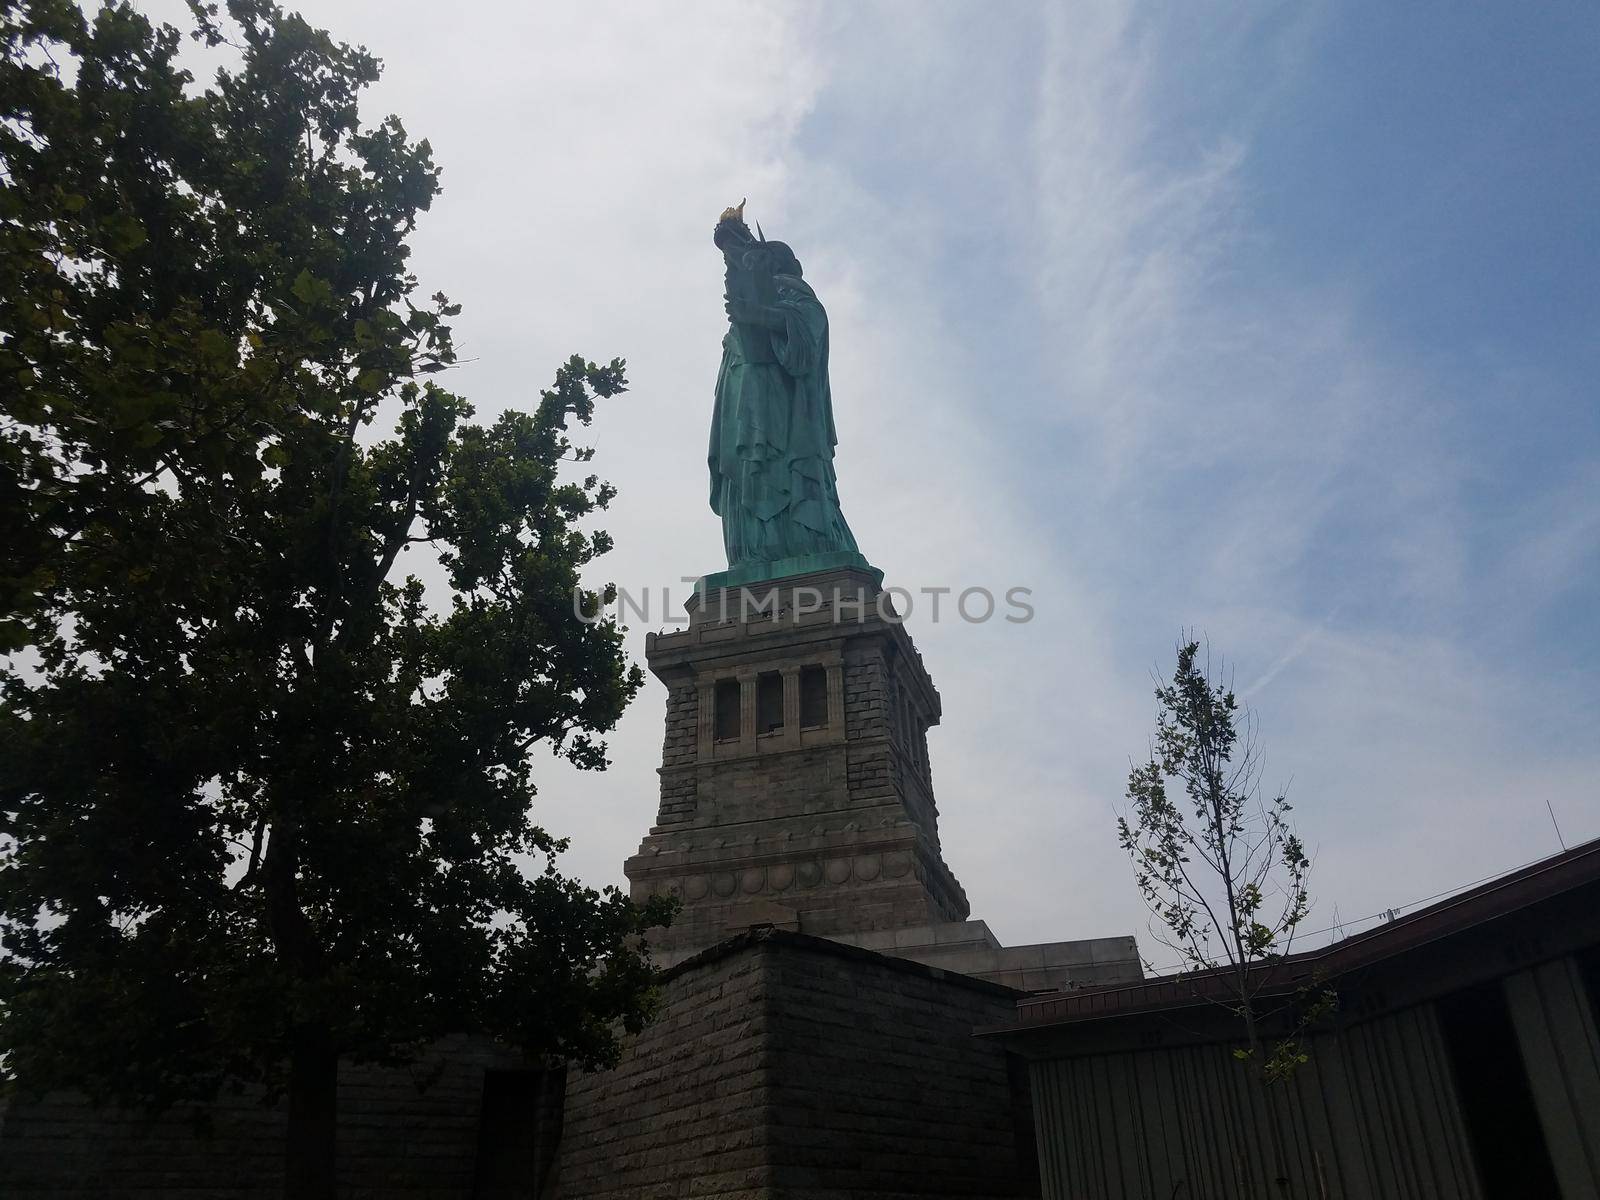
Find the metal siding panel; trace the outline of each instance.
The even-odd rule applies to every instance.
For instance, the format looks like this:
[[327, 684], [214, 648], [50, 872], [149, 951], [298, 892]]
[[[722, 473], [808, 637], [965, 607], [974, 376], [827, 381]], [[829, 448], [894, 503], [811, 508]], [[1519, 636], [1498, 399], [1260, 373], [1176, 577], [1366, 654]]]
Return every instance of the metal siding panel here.
[[1405, 1071], [1404, 1079], [1419, 1132], [1412, 1158], [1428, 1190], [1434, 1195], [1454, 1194], [1459, 1190], [1448, 1140], [1448, 1132], [1432, 1061], [1425, 1013], [1417, 1008], [1396, 1015], [1396, 1030]]
[[1196, 1047], [1189, 1052], [1196, 1086], [1193, 1115], [1206, 1145], [1212, 1149], [1213, 1188], [1216, 1195], [1238, 1195], [1237, 1145], [1236, 1117], [1227, 1102], [1223, 1082], [1217, 1073], [1215, 1060], [1208, 1047]]
[[1586, 1198], [1600, 1193], [1600, 1030], [1596, 1027], [1594, 1006], [1575, 959], [1567, 957], [1539, 968], [1539, 976], [1552, 1013], [1562, 1013], [1560, 1024], [1553, 1026], [1562, 1033], [1566, 1049], [1561, 1060], [1574, 1115], [1578, 1122], [1588, 1170]]
[[1205, 1098], [1216, 1096], [1219, 1086], [1212, 1059], [1204, 1046], [1190, 1051], [1195, 1089], [1192, 1117], [1196, 1122], [1204, 1142], [1212, 1151], [1213, 1180], [1212, 1185], [1219, 1195], [1236, 1193], [1235, 1158], [1236, 1135], [1233, 1130], [1232, 1116], [1225, 1102], [1219, 1101], [1208, 1107]]
[[1275, 1182], [1280, 1164], [1275, 1160], [1274, 1144], [1281, 1141], [1282, 1169], [1292, 1176], [1295, 1151], [1289, 1132], [1277, 1118], [1273, 1095], [1255, 1080], [1251, 1067], [1234, 1060], [1230, 1054], [1220, 1059], [1219, 1066], [1231, 1074], [1233, 1087], [1250, 1142], [1244, 1162], [1252, 1186], [1259, 1188], [1263, 1197], [1278, 1194]]
[[1425, 1143], [1426, 1131], [1417, 1107], [1417, 1101], [1406, 1055], [1407, 1042], [1400, 1029], [1400, 1022], [1392, 1015], [1374, 1020], [1374, 1045], [1377, 1052], [1379, 1069], [1377, 1080], [1386, 1098], [1386, 1120], [1394, 1135], [1391, 1139], [1398, 1174], [1404, 1181], [1407, 1195], [1422, 1200], [1435, 1196], [1426, 1170], [1418, 1158], [1418, 1147]]
[[1308, 1140], [1312, 1156], [1313, 1180], [1318, 1183], [1318, 1195], [1355, 1196], [1352, 1181], [1346, 1177], [1343, 1163], [1337, 1151], [1337, 1140], [1330, 1111], [1325, 1077], [1326, 1059], [1316, 1051], [1319, 1039], [1308, 1039], [1308, 1060], [1297, 1080], [1306, 1110], [1316, 1114], [1314, 1128], [1308, 1130]]
[[1274, 1192], [1268, 1188], [1274, 1176], [1272, 1133], [1268, 1126], [1261, 1097], [1246, 1068], [1232, 1057], [1231, 1051], [1224, 1046], [1215, 1057], [1216, 1071], [1230, 1097], [1230, 1107], [1235, 1116], [1238, 1139], [1235, 1160], [1243, 1194], [1270, 1196]]
[[1094, 1150], [1089, 1131], [1085, 1126], [1077, 1099], [1078, 1081], [1076, 1071], [1079, 1064], [1065, 1061], [1061, 1066], [1060, 1084], [1062, 1110], [1070, 1135], [1064, 1146], [1063, 1167], [1064, 1197], [1080, 1198], [1088, 1195], [1084, 1174]]
[[1365, 1200], [1381, 1195], [1376, 1183], [1371, 1157], [1362, 1128], [1356, 1097], [1352, 1087], [1348, 1036], [1341, 1031], [1318, 1040], [1316, 1057], [1320, 1067], [1318, 1079], [1328, 1120], [1333, 1153], [1338, 1163], [1343, 1195], [1352, 1200]]
[[1130, 1177], [1126, 1172], [1131, 1165], [1131, 1178], [1136, 1180], [1137, 1195], [1150, 1195], [1152, 1150], [1150, 1128], [1146, 1120], [1137, 1067], [1141, 1054], [1115, 1056], [1114, 1067], [1126, 1100], [1131, 1137], [1124, 1140], [1125, 1180]]
[[1125, 1194], [1121, 1176], [1120, 1145], [1122, 1134], [1119, 1122], [1108, 1104], [1110, 1083], [1107, 1059], [1098, 1055], [1093, 1061], [1093, 1071], [1086, 1081], [1087, 1089], [1081, 1098], [1087, 1115], [1096, 1129], [1099, 1151], [1096, 1160], [1098, 1167], [1098, 1190], [1093, 1194], [1108, 1196]]
[[1326, 1194], [1330, 1187], [1342, 1194], [1344, 1189], [1339, 1187], [1336, 1165], [1328, 1163], [1330, 1139], [1321, 1090], [1317, 1080], [1318, 1064], [1309, 1037], [1305, 1042], [1308, 1061], [1300, 1065], [1284, 1088], [1283, 1106], [1286, 1122], [1293, 1130], [1299, 1150], [1298, 1159], [1302, 1173], [1300, 1193], [1313, 1196]]
[[1073, 1060], [1071, 1100], [1083, 1150], [1068, 1168], [1073, 1170], [1076, 1195], [1086, 1197], [1107, 1195], [1106, 1152], [1104, 1133], [1097, 1118], [1097, 1110], [1094, 1105], [1093, 1084], [1094, 1059]]
[[1169, 1108], [1179, 1145], [1178, 1159], [1174, 1167], [1174, 1187], [1179, 1180], [1186, 1181], [1193, 1191], [1195, 1175], [1203, 1169], [1199, 1151], [1199, 1138], [1189, 1119], [1188, 1091], [1189, 1087], [1188, 1074], [1180, 1054], [1175, 1049], [1162, 1054], [1163, 1072], [1168, 1082]]
[[1084, 1196], [1081, 1178], [1084, 1164], [1093, 1151], [1081, 1118], [1076, 1100], [1076, 1062], [1064, 1061], [1057, 1064], [1056, 1079], [1060, 1117], [1066, 1135], [1062, 1141], [1061, 1172], [1062, 1197], [1067, 1198]]
[[[1479, 1200], [1481, 1193], [1433, 1007], [1421, 1006], [1370, 1021], [1338, 1035], [1319, 1035], [1309, 1040], [1310, 1058], [1292, 1082], [1264, 1091], [1226, 1045], [1184, 1046], [1033, 1064], [1035, 1104], [1039, 1115], [1041, 1183], [1047, 1200], [1155, 1196], [1232, 1197], [1272, 1193], [1272, 1121], [1283, 1133], [1288, 1169], [1297, 1195], [1336, 1195], [1346, 1200], [1444, 1197]], [[1575, 1007], [1569, 985], [1565, 1003]]]
[[1374, 1194], [1382, 1197], [1402, 1196], [1403, 1179], [1396, 1163], [1383, 1095], [1375, 1080], [1376, 1069], [1372, 1030], [1369, 1025], [1349, 1030], [1346, 1036], [1347, 1063], [1350, 1068], [1351, 1099], [1361, 1126], [1362, 1138], [1372, 1170]]
[[1427, 1146], [1428, 1133], [1418, 1102], [1417, 1092], [1407, 1053], [1409, 1041], [1405, 1035], [1404, 1022], [1400, 1016], [1390, 1015], [1374, 1020], [1375, 1044], [1379, 1050], [1381, 1065], [1379, 1080], [1390, 1100], [1389, 1123], [1401, 1133], [1395, 1140], [1396, 1161], [1412, 1195], [1424, 1200], [1438, 1194], [1431, 1185], [1430, 1173], [1419, 1156], [1418, 1148]]
[[1191, 1061], [1185, 1049], [1174, 1049], [1170, 1054], [1168, 1065], [1173, 1081], [1174, 1106], [1177, 1112], [1178, 1127], [1183, 1146], [1180, 1176], [1197, 1195], [1214, 1187], [1210, 1162], [1210, 1147], [1195, 1117], [1194, 1098], [1196, 1089]]
[[1102, 1056], [1100, 1063], [1104, 1086], [1102, 1092], [1104, 1104], [1102, 1120], [1111, 1130], [1112, 1153], [1109, 1160], [1114, 1170], [1114, 1190], [1111, 1195], [1142, 1195], [1140, 1164], [1141, 1132], [1137, 1124], [1126, 1071], [1127, 1055]]
[[1165, 1197], [1172, 1195], [1179, 1180], [1185, 1177], [1184, 1165], [1185, 1157], [1170, 1068], [1170, 1054], [1158, 1051], [1137, 1056], [1138, 1084], [1142, 1105], [1147, 1117], [1146, 1127], [1160, 1151], [1150, 1156], [1150, 1184], [1152, 1196]]
[[1098, 1100], [1105, 1096], [1107, 1087], [1105, 1061], [1100, 1055], [1084, 1061], [1087, 1069], [1080, 1074], [1077, 1098], [1084, 1120], [1093, 1131], [1094, 1154], [1093, 1161], [1097, 1174], [1095, 1196], [1120, 1194], [1121, 1189], [1114, 1187], [1118, 1170], [1117, 1156], [1118, 1148], [1116, 1121], [1105, 1121]]
[[1229, 1195], [1249, 1195], [1254, 1182], [1252, 1164], [1255, 1152], [1251, 1144], [1254, 1120], [1246, 1099], [1242, 1096], [1238, 1085], [1240, 1072], [1225, 1069], [1237, 1066], [1228, 1047], [1203, 1047], [1200, 1052], [1205, 1063], [1209, 1094], [1218, 1100], [1214, 1110], [1223, 1116], [1226, 1147], [1226, 1181], [1230, 1187]]
[[1077, 1198], [1089, 1195], [1086, 1172], [1090, 1169], [1096, 1150], [1093, 1140], [1093, 1132], [1087, 1125], [1079, 1099], [1081, 1062], [1073, 1061], [1063, 1064], [1062, 1087], [1065, 1110], [1072, 1136], [1067, 1145], [1067, 1153], [1064, 1163], [1067, 1196]]
[[1592, 1012], [1583, 999], [1582, 983], [1572, 977], [1567, 959], [1508, 976], [1503, 985], [1535, 1103], [1564, 1200], [1593, 1200], [1600, 1195], [1600, 1083]]
[[1460, 1106], [1459, 1097], [1435, 1006], [1427, 1003], [1416, 1011], [1422, 1038], [1426, 1047], [1429, 1078], [1436, 1101], [1440, 1124], [1441, 1145], [1447, 1150], [1452, 1185], [1462, 1200], [1482, 1200], [1482, 1189]]
[[1144, 1126], [1144, 1115], [1139, 1108], [1139, 1088], [1133, 1065], [1139, 1054], [1118, 1054], [1106, 1060], [1106, 1069], [1112, 1079], [1112, 1101], [1120, 1132], [1117, 1140], [1122, 1154], [1117, 1156], [1122, 1178], [1118, 1179], [1123, 1195], [1149, 1195], [1150, 1177], [1149, 1155], [1150, 1146]]
[[1041, 1194], [1044, 1200], [1066, 1200], [1056, 1167], [1057, 1158], [1064, 1136], [1064, 1126], [1052, 1095], [1052, 1082], [1057, 1070], [1057, 1063], [1036, 1061], [1029, 1064], [1030, 1090], [1036, 1124], [1037, 1148], [1041, 1179]]

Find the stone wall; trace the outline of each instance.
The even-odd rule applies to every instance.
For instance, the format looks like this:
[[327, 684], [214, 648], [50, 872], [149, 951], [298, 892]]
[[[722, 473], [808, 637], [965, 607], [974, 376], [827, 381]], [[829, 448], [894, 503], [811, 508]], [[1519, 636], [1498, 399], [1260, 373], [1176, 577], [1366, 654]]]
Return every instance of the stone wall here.
[[[628, 1044], [622, 1063], [610, 1072], [566, 1074], [564, 1103], [560, 1077], [515, 1070], [516, 1062], [492, 1043], [450, 1038], [410, 1070], [345, 1067], [340, 1088], [340, 1193], [349, 1200], [476, 1200], [555, 1195], [564, 1200], [634, 1200], [638, 1197], [694, 1197], [712, 1200], [907, 1200], [912, 1197], [1004, 1198], [1038, 1195], [1030, 1110], [1022, 1073], [1001, 1045], [972, 1035], [1010, 1017], [1018, 992], [810, 936], [762, 928], [728, 940], [665, 973], [660, 1017]], [[198, 1134], [187, 1111], [154, 1118], [91, 1108], [72, 1096], [15, 1102], [0, 1123], [0, 1193], [8, 1200], [152, 1200], [162, 1197], [275, 1200], [281, 1183], [282, 1112], [245, 1096], [226, 1096], [210, 1108], [211, 1133]]]
[[691, 683], [680, 682], [669, 688], [667, 704], [661, 778], [661, 796], [658, 820], [661, 825], [686, 824], [692, 821], [696, 805], [696, 779], [692, 768], [697, 758], [697, 739], [698, 697], [696, 689]]
[[[814, 584], [820, 594], [876, 594], [877, 582], [862, 572], [784, 582], [777, 611], [714, 604], [692, 612], [689, 629], [647, 636], [647, 660], [668, 691], [657, 821], [624, 867], [635, 898], [666, 892], [683, 902], [679, 921], [656, 939], [666, 961], [682, 958], [757, 923], [773, 923], [820, 935], [964, 920], [969, 911], [966, 896], [942, 857], [926, 750], [926, 729], [940, 718], [939, 696], [905, 629], [875, 611], [841, 618], [831, 605], [810, 612], [789, 601]], [[762, 680], [782, 679], [783, 720], [757, 728]], [[801, 717], [801, 681], [824, 675], [826, 720]], [[738, 700], [734, 736], [724, 729], [718, 709], [728, 688]]]
[[570, 1078], [558, 1177], [561, 1200], [694, 1196], [715, 1200], [895, 1200], [934, 1196], [995, 1198], [1038, 1195], [1025, 1075], [995, 1043], [974, 1039], [973, 1028], [1009, 1019], [1017, 992], [813, 937], [768, 929], [752, 931], [698, 955], [667, 974], [663, 1015], [630, 1048], [616, 1071]]
[[559, 1162], [561, 1200], [634, 1200], [639, 1197], [692, 1195], [709, 1200], [757, 1196], [766, 1174], [763, 1122], [769, 1099], [764, 1036], [766, 1017], [760, 956], [748, 953], [683, 965], [664, 982], [662, 1013], [630, 1045], [616, 1070], [569, 1074]]
[[[282, 1182], [283, 1114], [281, 1107], [262, 1106], [254, 1095], [225, 1095], [206, 1109], [210, 1131], [197, 1129], [193, 1107], [156, 1117], [91, 1107], [80, 1097], [58, 1093], [39, 1100], [17, 1096], [0, 1116], [0, 1194], [8, 1200], [98, 1200], [175, 1197], [278, 1200]], [[484, 1072], [517, 1065], [505, 1050], [485, 1041], [452, 1038], [440, 1043], [425, 1059], [404, 1070], [346, 1066], [341, 1070], [339, 1143], [341, 1194], [353, 1200], [427, 1200], [473, 1196]]]
[[970, 919], [966, 922], [833, 934], [833, 939], [1028, 992], [1056, 991], [1133, 982], [1144, 977], [1136, 942], [1132, 937], [1096, 938], [1003, 947], [984, 921]]
[[1017, 993], [898, 960], [852, 949], [823, 952], [815, 945], [779, 937], [766, 950], [773, 1113], [769, 1146], [774, 1200], [887, 1200], [891, 1197], [1000, 1197], [1037, 1196], [1037, 1168], [1025, 1068], [972, 1036], [975, 1028], [1011, 1018]]

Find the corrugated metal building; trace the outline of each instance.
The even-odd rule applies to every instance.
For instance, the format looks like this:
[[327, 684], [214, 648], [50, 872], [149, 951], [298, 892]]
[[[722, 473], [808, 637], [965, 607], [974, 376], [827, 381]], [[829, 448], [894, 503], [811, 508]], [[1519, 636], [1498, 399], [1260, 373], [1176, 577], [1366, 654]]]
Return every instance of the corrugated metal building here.
[[[1029, 1058], [1045, 1197], [1051, 1200], [1230, 1200], [1249, 1196], [1388, 1200], [1600, 1198], [1600, 1050], [1596, 1002], [1600, 995], [1600, 841], [1595, 841], [1278, 966], [1264, 996], [1290, 1010], [1296, 997], [1332, 987], [1340, 1006], [1305, 1039], [1309, 1060], [1288, 1083], [1262, 1089], [1232, 1055], [1240, 1037], [1238, 1018], [1218, 1005], [1226, 993], [1214, 975], [1166, 976], [1130, 985], [1040, 995], [1020, 1002], [1017, 1025], [985, 1032]], [[1274, 1135], [1283, 1148], [1283, 1186], [1274, 1167]]]

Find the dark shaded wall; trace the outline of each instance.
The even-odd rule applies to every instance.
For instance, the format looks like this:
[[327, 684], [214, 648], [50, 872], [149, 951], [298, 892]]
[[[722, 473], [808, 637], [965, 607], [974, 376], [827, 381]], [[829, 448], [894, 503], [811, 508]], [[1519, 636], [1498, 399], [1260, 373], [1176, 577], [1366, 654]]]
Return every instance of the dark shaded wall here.
[[973, 1038], [974, 1027], [999, 1023], [1011, 1016], [1018, 992], [808, 936], [769, 930], [742, 936], [680, 965], [665, 983], [664, 1011], [612, 1072], [570, 1078], [559, 1170], [561, 1200], [694, 1196], [714, 1200], [902, 1200], [912, 1197], [1037, 1197], [1035, 1157], [1023, 1074], [998, 1044]]
[[1037, 1197], [1036, 1154], [1023, 1070], [1014, 1070], [997, 1045], [973, 1038], [973, 1029], [1010, 1018], [1016, 996], [1011, 990], [928, 968], [905, 970], [899, 960], [867, 955], [845, 957], [793, 942], [775, 941], [766, 950], [765, 980], [769, 1004], [767, 1039], [774, 1081], [768, 1150], [775, 1200], [916, 1197]]
[[[1597, 1200], [1600, 1190], [1600, 882], [1579, 874], [1597, 847], [1579, 847], [1540, 866], [1527, 883], [1554, 893], [1479, 920], [1470, 895], [1445, 902], [1437, 922], [1423, 913], [1372, 936], [1353, 966], [1322, 977], [1339, 995], [1339, 1010], [1305, 1041], [1310, 1059], [1288, 1084], [1263, 1093], [1231, 1057], [1240, 1035], [1237, 1021], [1213, 1005], [1117, 1009], [1113, 991], [1095, 1011], [1093, 994], [1057, 1001], [1043, 996], [1023, 1006], [1080, 1005], [1083, 1018], [1017, 1026], [997, 1038], [1030, 1056], [1045, 1198], [1129, 1197], [1195, 1200], [1280, 1196], [1269, 1175], [1273, 1129], [1285, 1147], [1291, 1196], [1354, 1200]], [[1486, 888], [1483, 904], [1523, 904], [1516, 879]], [[1559, 891], [1561, 870], [1584, 882]], [[1401, 948], [1380, 954], [1385, 935]], [[1323, 953], [1338, 968], [1337, 946]]]
[[763, 1043], [766, 1026], [763, 962], [760, 954], [748, 952], [683, 966], [663, 984], [663, 1006], [658, 1018], [630, 1043], [617, 1069], [596, 1073], [569, 1072], [558, 1168], [561, 1200], [652, 1196], [745, 1197], [760, 1195], [767, 1177], [763, 1126], [770, 1094]]
[[[694, 1197], [700, 1200], [903, 1200], [928, 1196], [993, 1200], [1038, 1196], [1029, 1100], [1021, 1060], [972, 1031], [1007, 1020], [1021, 993], [939, 969], [768, 927], [728, 940], [665, 973], [660, 1017], [630, 1042], [617, 1069], [596, 1073], [570, 1072], [546, 1075], [519, 1070], [511, 1056], [488, 1043], [450, 1038], [409, 1071], [345, 1067], [340, 1088], [340, 1193], [352, 1200], [497, 1200], [509, 1196], [593, 1200]], [[281, 1179], [282, 1112], [245, 1096], [225, 1097], [211, 1108], [212, 1134], [200, 1137], [182, 1112], [155, 1119], [93, 1109], [71, 1096], [14, 1102], [0, 1126], [0, 1195], [7, 1200], [153, 1200], [158, 1197], [276, 1200]]]
[[1181, 1046], [1144, 1052], [1084, 1056], [1034, 1064], [1034, 1097], [1043, 1143], [1044, 1196], [1059, 1200], [1093, 1197], [1180, 1197], [1191, 1200], [1278, 1196], [1272, 1181], [1272, 1121], [1276, 1123], [1286, 1150], [1290, 1195], [1395, 1200], [1474, 1200], [1482, 1196], [1438, 1023], [1431, 1006], [1422, 1006], [1363, 1024], [1342, 1034], [1311, 1039], [1310, 1058], [1290, 1083], [1266, 1093], [1252, 1085], [1228, 1045]]
[[[170, 1197], [278, 1200], [282, 1179], [283, 1115], [280, 1107], [264, 1107], [251, 1095], [226, 1095], [209, 1107], [210, 1135], [197, 1133], [191, 1108], [155, 1118], [89, 1106], [79, 1097], [57, 1094], [38, 1100], [17, 1096], [0, 1118], [0, 1195], [7, 1200], [101, 1200]], [[416, 1200], [473, 1196], [481, 1102], [486, 1071], [516, 1066], [510, 1054], [491, 1043], [454, 1037], [439, 1044], [426, 1058], [405, 1070], [346, 1066], [341, 1070], [339, 1143], [341, 1195]]]

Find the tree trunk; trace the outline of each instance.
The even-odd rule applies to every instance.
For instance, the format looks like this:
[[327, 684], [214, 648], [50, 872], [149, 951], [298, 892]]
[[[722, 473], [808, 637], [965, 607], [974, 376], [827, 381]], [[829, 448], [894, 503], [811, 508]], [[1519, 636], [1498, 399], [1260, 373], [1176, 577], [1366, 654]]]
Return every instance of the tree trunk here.
[[283, 1197], [287, 1200], [336, 1200], [337, 1079], [339, 1058], [325, 1030], [299, 1029], [294, 1035], [290, 1061]]
[[1293, 1195], [1287, 1160], [1286, 1138], [1280, 1125], [1272, 1085], [1266, 1077], [1266, 1059], [1267, 1049], [1261, 1038], [1252, 1001], [1246, 996], [1242, 996], [1242, 1010], [1251, 1056], [1249, 1073], [1260, 1094], [1269, 1135], [1270, 1167], [1268, 1172], [1278, 1196], [1287, 1199]]

